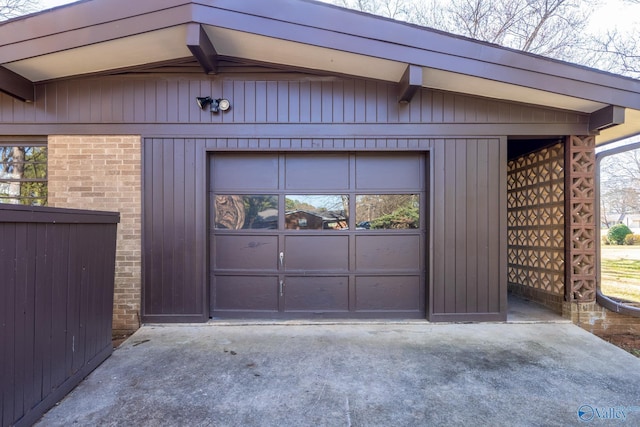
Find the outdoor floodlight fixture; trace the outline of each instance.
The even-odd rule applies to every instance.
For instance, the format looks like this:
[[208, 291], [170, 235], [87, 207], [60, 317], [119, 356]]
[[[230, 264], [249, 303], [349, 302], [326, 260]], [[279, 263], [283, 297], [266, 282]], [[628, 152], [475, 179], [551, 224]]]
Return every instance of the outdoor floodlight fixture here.
[[204, 110], [209, 106], [211, 112], [217, 113], [220, 111], [227, 111], [231, 106], [229, 100], [222, 98], [214, 99], [209, 96], [205, 97], [197, 97], [196, 101], [199, 107]]

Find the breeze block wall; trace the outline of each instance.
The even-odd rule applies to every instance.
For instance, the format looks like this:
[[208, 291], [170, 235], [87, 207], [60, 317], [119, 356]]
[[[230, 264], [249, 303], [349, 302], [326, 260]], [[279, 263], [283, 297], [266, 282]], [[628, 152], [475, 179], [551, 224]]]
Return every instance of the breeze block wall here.
[[137, 330], [140, 324], [141, 283], [141, 138], [137, 136], [49, 136], [48, 141], [48, 206], [56, 207], [111, 211], [120, 212], [121, 221], [118, 227], [116, 257], [113, 326], [114, 333]]
[[559, 143], [508, 161], [508, 287], [510, 292], [540, 303], [552, 309], [558, 313], [562, 313], [565, 288], [565, 233], [564, 144]]

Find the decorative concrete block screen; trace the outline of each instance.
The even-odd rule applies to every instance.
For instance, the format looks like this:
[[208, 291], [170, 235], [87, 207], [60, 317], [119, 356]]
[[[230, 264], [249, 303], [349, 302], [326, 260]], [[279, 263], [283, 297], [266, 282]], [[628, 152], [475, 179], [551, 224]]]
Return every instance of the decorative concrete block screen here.
[[30, 426], [48, 409], [63, 397], [113, 352], [111, 339], [116, 232], [119, 214], [111, 213], [10, 205], [0, 205], [0, 270], [2, 277], [0, 284], [0, 426]]
[[514, 292], [545, 304], [561, 312], [565, 278], [564, 261], [564, 212], [565, 208], [564, 191], [564, 145], [560, 143], [554, 145], [509, 161], [508, 166], [508, 274], [509, 288]]

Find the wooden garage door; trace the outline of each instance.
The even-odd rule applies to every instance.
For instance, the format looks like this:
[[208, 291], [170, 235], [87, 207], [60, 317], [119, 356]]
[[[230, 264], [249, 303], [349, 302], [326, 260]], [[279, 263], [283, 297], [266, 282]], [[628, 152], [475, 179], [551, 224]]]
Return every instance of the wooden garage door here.
[[425, 318], [425, 280], [426, 174], [424, 157], [416, 154], [231, 154], [213, 154], [210, 159], [210, 223], [211, 317], [309, 318], [380, 317]]

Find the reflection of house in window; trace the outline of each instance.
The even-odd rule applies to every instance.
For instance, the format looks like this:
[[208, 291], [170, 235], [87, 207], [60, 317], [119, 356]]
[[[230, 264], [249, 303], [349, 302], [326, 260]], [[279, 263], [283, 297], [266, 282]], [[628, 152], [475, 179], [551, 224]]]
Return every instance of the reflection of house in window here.
[[323, 229], [327, 230], [334, 229], [339, 230], [348, 228], [348, 219], [343, 213], [328, 211], [320, 213], [316, 213], [300, 210], [287, 212], [285, 215], [285, 225], [286, 229], [313, 230], [318, 230]]
[[258, 213], [256, 221], [253, 224], [252, 228], [256, 229], [260, 228], [265, 229], [278, 229], [278, 209], [270, 208], [265, 210]]

